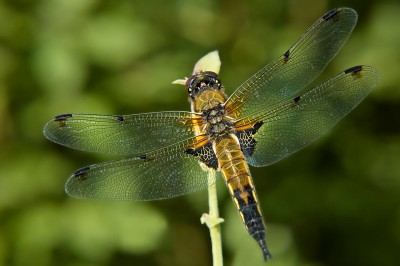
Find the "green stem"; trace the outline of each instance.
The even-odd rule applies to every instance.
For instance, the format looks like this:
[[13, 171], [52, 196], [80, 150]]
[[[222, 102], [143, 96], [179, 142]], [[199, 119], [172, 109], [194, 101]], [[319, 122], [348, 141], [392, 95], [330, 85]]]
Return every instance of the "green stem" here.
[[221, 235], [220, 223], [223, 222], [223, 219], [219, 217], [218, 202], [217, 195], [217, 191], [215, 179], [215, 171], [210, 170], [206, 173], [208, 173], [208, 180], [209, 186], [208, 190], [209, 202], [209, 214], [203, 214], [202, 219], [201, 217], [201, 222], [206, 224], [209, 227], [212, 247], [213, 266], [223, 266], [222, 246]]

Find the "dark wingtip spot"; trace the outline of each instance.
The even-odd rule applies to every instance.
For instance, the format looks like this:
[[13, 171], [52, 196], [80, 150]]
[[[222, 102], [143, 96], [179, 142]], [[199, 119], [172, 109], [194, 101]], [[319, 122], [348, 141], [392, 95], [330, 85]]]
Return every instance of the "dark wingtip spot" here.
[[329, 11], [322, 17], [323, 20], [328, 21], [332, 19], [335, 19], [335, 21], [338, 17], [338, 15], [340, 11], [339, 9], [333, 9]]
[[299, 101], [300, 101], [301, 97], [302, 96], [298, 96], [294, 98], [293, 101], [296, 105]]
[[81, 168], [75, 171], [73, 175], [79, 180], [81, 181], [86, 180], [87, 170], [88, 172], [91, 168], [90, 166], [86, 166], [86, 167]]
[[148, 156], [144, 154], [142, 155], [140, 155], [139, 158], [144, 161], [146, 161], [148, 158]]
[[119, 115], [115, 116], [116, 120], [120, 122], [121, 122], [125, 121], [124, 117], [122, 115]]
[[355, 66], [353, 67], [352, 67], [344, 71], [345, 74], [350, 74], [348, 73], [355, 74], [361, 71], [362, 70], [362, 66]]
[[58, 115], [54, 117], [54, 121], [65, 121], [67, 119], [72, 117], [72, 114], [60, 114], [62, 115]]

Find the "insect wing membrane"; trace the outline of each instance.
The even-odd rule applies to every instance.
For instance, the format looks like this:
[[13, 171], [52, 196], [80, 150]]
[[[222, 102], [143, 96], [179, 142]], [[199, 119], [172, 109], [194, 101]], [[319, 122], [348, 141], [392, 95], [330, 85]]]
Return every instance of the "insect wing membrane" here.
[[231, 96], [226, 103], [227, 112], [234, 117], [243, 118], [249, 116], [255, 116], [276, 104], [292, 98], [295, 96], [321, 73], [327, 65], [342, 47], [352, 31], [357, 21], [357, 14], [353, 9], [347, 8], [339, 8], [330, 11], [315, 22], [300, 38], [290, 49], [277, 59], [263, 68], [248, 80], [241, 85]]
[[253, 155], [247, 158], [248, 162], [254, 166], [265, 166], [278, 161], [299, 150], [312, 142], [329, 130], [342, 118], [358, 105], [371, 91], [375, 86], [379, 79], [379, 75], [376, 69], [368, 66], [358, 66], [348, 69], [308, 91], [281, 105], [275, 107], [271, 110], [263, 114], [260, 118], [264, 123], [253, 137], [257, 143]]
[[207, 188], [209, 184], [205, 173], [199, 165], [197, 158], [185, 152], [187, 146], [193, 143], [192, 138], [177, 144], [136, 157], [93, 165], [79, 169], [72, 174], [68, 180], [65, 187], [67, 193], [71, 196], [80, 198], [118, 200], [155, 200], [175, 197], [203, 189]]
[[193, 136], [192, 127], [193, 123], [202, 123], [201, 117], [188, 112], [156, 112], [154, 113], [148, 113], [129, 115], [98, 115], [70, 114], [60, 115], [49, 121], [45, 126], [43, 131], [46, 137], [56, 143], [75, 149], [112, 154], [139, 154], [149, 150], [152, 150], [170, 145]]

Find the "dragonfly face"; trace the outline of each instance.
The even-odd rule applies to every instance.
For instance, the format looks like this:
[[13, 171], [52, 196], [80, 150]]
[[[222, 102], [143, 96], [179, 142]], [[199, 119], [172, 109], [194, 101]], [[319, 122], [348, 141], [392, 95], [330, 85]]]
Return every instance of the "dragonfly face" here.
[[187, 88], [188, 94], [191, 100], [195, 100], [198, 96], [200, 94], [206, 91], [212, 90], [216, 91], [220, 91], [222, 89], [218, 76], [219, 75], [214, 72], [208, 71], [204, 72], [201, 72], [191, 76], [186, 82], [186, 86]]
[[265, 241], [265, 225], [248, 165], [265, 166], [276, 162], [299, 150], [315, 140], [331, 128], [367, 96], [378, 81], [379, 75], [374, 68], [367, 66], [354, 66], [310, 89], [306, 86], [316, 78], [341, 48], [353, 29], [357, 20], [357, 12], [348, 8], [340, 8], [329, 11], [311, 26], [292, 47], [245, 82], [228, 98], [216, 72], [204, 70], [195, 73], [185, 82], [191, 106], [191, 112], [176, 111], [125, 115], [103, 115], [69, 114], [59, 115], [48, 122], [44, 128], [44, 135], [54, 142], [76, 149], [114, 154], [127, 155], [127, 158], [88, 166], [77, 170], [71, 175], [66, 184], [66, 192], [73, 197], [122, 200], [154, 200], [174, 197], [207, 188], [209, 183], [203, 170], [211, 169], [224, 178], [245, 227], [261, 248], [265, 259], [270, 256]]

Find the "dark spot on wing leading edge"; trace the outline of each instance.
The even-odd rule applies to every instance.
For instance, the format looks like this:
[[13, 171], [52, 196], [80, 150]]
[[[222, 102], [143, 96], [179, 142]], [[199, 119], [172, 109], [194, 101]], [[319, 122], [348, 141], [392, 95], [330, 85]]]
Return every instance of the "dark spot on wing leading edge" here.
[[287, 63], [289, 61], [290, 51], [291, 50], [288, 50], [283, 54], [284, 58], [284, 63]]
[[121, 115], [116, 115], [115, 117], [117, 121], [122, 122], [125, 120], [123, 116]]
[[344, 71], [344, 74], [351, 74], [355, 80], [356, 79], [363, 77], [362, 76], [361, 71], [363, 70], [362, 66], [356, 66], [352, 67]]
[[72, 117], [72, 114], [60, 114], [62, 115], [58, 115], [54, 117], [54, 121], [58, 121], [65, 120]]
[[60, 127], [62, 127], [66, 125], [66, 121], [73, 116], [71, 115], [73, 114], [60, 114], [62, 115], [58, 115], [54, 117], [54, 121], [57, 122]]
[[296, 105], [299, 101], [300, 101], [301, 97], [302, 96], [298, 96], [294, 98], [293, 101]]
[[75, 175], [73, 176], [79, 180], [79, 181], [83, 181], [86, 180], [87, 170], [88, 172], [91, 168], [90, 166], [86, 166], [86, 167], [81, 168], [75, 171], [73, 175]]
[[322, 18], [323, 20], [328, 21], [332, 19], [336, 21], [338, 20], [338, 15], [340, 11], [341, 10], [336, 9], [332, 9], [334, 10], [331, 10], [325, 14]]
[[343, 72], [346, 74], [352, 73], [353, 74], [361, 71], [362, 70], [362, 66], [356, 66], [349, 68]]

